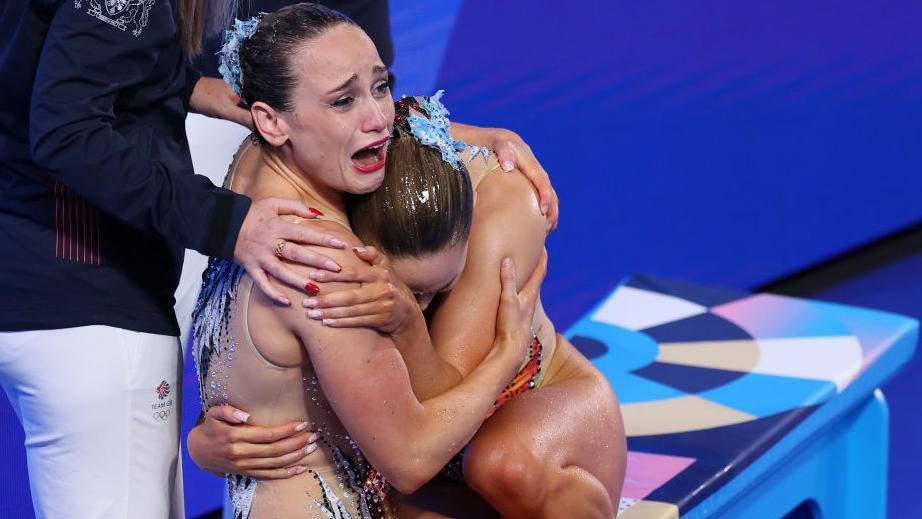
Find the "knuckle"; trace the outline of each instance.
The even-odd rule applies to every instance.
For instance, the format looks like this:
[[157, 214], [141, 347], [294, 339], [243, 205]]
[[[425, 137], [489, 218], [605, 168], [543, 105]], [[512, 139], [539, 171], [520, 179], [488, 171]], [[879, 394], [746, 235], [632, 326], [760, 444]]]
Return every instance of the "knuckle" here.
[[225, 438], [226, 442], [230, 444], [234, 444], [240, 442], [241, 438], [239, 433], [235, 428], [230, 428], [225, 434]]
[[232, 444], [227, 447], [226, 452], [227, 458], [234, 460], [238, 460], [242, 456], [242, 452], [240, 447], [236, 444]]

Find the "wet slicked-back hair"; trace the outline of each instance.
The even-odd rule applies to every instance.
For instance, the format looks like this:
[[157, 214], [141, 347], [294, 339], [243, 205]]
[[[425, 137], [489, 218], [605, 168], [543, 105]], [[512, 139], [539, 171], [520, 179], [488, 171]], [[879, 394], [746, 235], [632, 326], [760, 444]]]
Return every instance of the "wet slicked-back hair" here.
[[460, 172], [443, 160], [438, 150], [422, 144], [412, 135], [406, 122], [407, 108], [397, 103], [397, 122], [387, 156], [384, 179], [380, 188], [371, 193], [348, 197], [348, 205], [350, 222], [354, 232], [363, 242], [373, 245], [391, 257], [418, 257], [442, 251], [467, 239], [470, 233], [474, 204], [471, 180], [463, 164], [459, 160]]
[[293, 110], [292, 93], [298, 82], [298, 71], [292, 66], [291, 59], [300, 45], [318, 37], [331, 28], [341, 25], [358, 25], [342, 13], [314, 3], [299, 3], [279, 9], [262, 17], [255, 33], [240, 46], [240, 64], [242, 72], [242, 97], [249, 106], [259, 100], [280, 111], [289, 111]]

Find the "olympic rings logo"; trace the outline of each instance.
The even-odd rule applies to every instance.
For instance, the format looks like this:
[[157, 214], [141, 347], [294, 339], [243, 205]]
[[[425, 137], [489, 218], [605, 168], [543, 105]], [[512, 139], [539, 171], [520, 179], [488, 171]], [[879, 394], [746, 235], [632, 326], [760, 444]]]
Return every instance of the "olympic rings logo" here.
[[166, 410], [156, 411], [152, 414], [153, 418], [159, 421], [165, 421], [170, 415], [171, 410], [167, 409]]

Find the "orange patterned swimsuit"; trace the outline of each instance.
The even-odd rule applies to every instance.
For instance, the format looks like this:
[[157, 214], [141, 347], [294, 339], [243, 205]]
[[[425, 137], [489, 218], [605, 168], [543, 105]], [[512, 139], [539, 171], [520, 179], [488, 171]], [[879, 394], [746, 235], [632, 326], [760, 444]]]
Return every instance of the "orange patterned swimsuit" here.
[[526, 363], [520, 370], [497, 399], [493, 405], [491, 412], [486, 416], [489, 418], [507, 402], [514, 397], [529, 390], [534, 389], [537, 385], [542, 364], [542, 359], [543, 347], [538, 337], [534, 335], [531, 342]]

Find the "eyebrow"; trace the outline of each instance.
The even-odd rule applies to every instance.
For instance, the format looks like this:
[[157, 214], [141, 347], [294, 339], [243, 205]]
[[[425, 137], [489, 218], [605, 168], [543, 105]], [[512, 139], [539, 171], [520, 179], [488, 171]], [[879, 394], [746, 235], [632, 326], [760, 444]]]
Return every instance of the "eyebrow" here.
[[[327, 95], [347, 90], [358, 78], [358, 74], [353, 74], [344, 82], [340, 85], [326, 93]], [[375, 65], [372, 70], [373, 74], [387, 74], [388, 72], [386, 68], [379, 65]]]
[[358, 74], [354, 74], [350, 77], [343, 83], [337, 87], [329, 91], [327, 94], [331, 94], [346, 90], [350, 87], [352, 83], [358, 79]]

